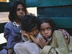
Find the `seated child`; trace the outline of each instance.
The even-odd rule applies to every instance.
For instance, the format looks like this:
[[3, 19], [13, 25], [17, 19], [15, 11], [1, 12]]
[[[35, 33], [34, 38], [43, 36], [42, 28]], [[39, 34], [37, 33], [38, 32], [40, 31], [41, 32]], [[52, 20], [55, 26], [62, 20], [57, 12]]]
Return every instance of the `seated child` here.
[[40, 54], [40, 51], [38, 45], [35, 43], [34, 42], [31, 37], [32, 36], [36, 38], [37, 38], [37, 35], [39, 31], [38, 27], [39, 29], [38, 25], [39, 26], [38, 24], [39, 22], [37, 17], [33, 15], [25, 15], [22, 19], [21, 24], [21, 28], [22, 38], [23, 38], [25, 42], [22, 42], [18, 43], [14, 46], [14, 50], [16, 53], [17, 54]]
[[[42, 18], [41, 20], [40, 18], [40, 33], [42, 36], [46, 41], [46, 45], [48, 45], [49, 47], [49, 45], [55, 48], [56, 52], [56, 54], [69, 54], [70, 49], [71, 50], [68, 46], [70, 46], [70, 43], [69, 45], [67, 41], [66, 43], [66, 40], [62, 32], [58, 30], [56, 30], [56, 27], [54, 23], [51, 19], [46, 18]], [[49, 53], [48, 51], [47, 54], [52, 54], [52, 49]], [[70, 40], [71, 42], [71, 39]], [[42, 45], [43, 45], [43, 44], [42, 43]], [[45, 46], [44, 45], [44, 47], [45, 47]], [[46, 49], [47, 49], [47, 48], [46, 47]], [[45, 51], [46, 53], [46, 50]], [[44, 51], [43, 50], [43, 52], [44, 52]]]

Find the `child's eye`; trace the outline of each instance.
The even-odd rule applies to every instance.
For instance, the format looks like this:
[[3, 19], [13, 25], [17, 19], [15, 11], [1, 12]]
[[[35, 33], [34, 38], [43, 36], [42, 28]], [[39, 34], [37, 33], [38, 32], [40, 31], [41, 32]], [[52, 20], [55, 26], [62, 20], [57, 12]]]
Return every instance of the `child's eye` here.
[[20, 8], [17, 8], [17, 11], [20, 11]]
[[25, 11], [24, 7], [23, 9], [22, 7], [22, 11]]
[[21, 11], [19, 10], [25, 11], [24, 8], [20, 9], [21, 8], [17, 8], [17, 11]]
[[41, 29], [42, 33], [44, 30], [45, 29]]
[[51, 28], [47, 28], [48, 31], [52, 29]]

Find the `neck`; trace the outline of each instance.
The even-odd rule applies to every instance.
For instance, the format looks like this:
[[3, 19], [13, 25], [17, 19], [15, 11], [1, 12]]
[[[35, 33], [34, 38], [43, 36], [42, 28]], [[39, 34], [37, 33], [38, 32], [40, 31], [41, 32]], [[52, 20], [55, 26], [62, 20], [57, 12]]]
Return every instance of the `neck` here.
[[19, 25], [21, 25], [21, 20], [16, 20], [16, 23]]

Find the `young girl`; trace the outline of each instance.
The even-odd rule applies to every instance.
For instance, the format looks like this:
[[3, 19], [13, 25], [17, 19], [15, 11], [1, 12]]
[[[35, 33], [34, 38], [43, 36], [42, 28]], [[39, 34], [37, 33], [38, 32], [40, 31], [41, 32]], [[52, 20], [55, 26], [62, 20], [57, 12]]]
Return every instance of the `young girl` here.
[[[41, 20], [40, 18], [40, 32], [42, 36], [44, 39], [45, 41], [46, 39], [46, 44], [44, 45], [48, 45], [49, 47], [49, 45], [55, 48], [56, 52], [56, 54], [69, 54], [69, 51], [71, 51], [72, 49], [70, 48], [71, 44], [71, 40], [70, 38], [70, 43], [68, 45], [69, 39], [67, 38], [66, 40], [63, 34], [60, 30], [55, 30], [57, 29], [54, 22], [50, 19], [46, 18], [42, 18]], [[43, 53], [45, 51], [46, 52], [44, 49]], [[49, 54], [51, 53], [50, 51]], [[67, 43], [66, 41], [67, 39]], [[46, 49], [47, 49], [47, 48], [46, 47]], [[70, 52], [70, 53], [71, 53], [72, 52]]]
[[[40, 28], [40, 34], [37, 35], [39, 36], [39, 43], [38, 40], [36, 39], [34, 37], [32, 38], [36, 44], [38, 44], [40, 46], [40, 48], [42, 48], [42, 50], [41, 50], [41, 54], [68, 54], [69, 49], [68, 49], [68, 42], [69, 42], [69, 38], [65, 39], [64, 34], [62, 33], [62, 31], [59, 30], [58, 31], [55, 24], [54, 21], [48, 18], [41, 18], [40, 21], [39, 25], [41, 25], [39, 27]], [[40, 38], [43, 38], [43, 39], [40, 39]], [[52, 48], [52, 49], [49, 49], [49, 48]], [[66, 42], [66, 40], [68, 41]], [[49, 46], [51, 46], [49, 47]], [[44, 39], [44, 40], [43, 39]], [[45, 41], [44, 41], [45, 40]]]
[[6, 47], [8, 50], [8, 54], [13, 54], [13, 48], [16, 43], [22, 41], [21, 36], [20, 29], [19, 25], [20, 27], [20, 23], [23, 16], [27, 14], [27, 11], [25, 6], [22, 2], [18, 1], [16, 1], [11, 5], [10, 9], [9, 16], [10, 23], [9, 21], [5, 26], [4, 31], [4, 37], [6, 38], [7, 42], [7, 47]]

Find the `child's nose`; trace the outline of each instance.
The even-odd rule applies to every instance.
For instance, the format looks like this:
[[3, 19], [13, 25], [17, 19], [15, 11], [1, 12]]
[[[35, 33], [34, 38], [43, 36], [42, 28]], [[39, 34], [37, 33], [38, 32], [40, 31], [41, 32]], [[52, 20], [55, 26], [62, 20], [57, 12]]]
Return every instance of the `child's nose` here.
[[45, 29], [45, 33], [48, 33], [47, 29], [46, 31]]

